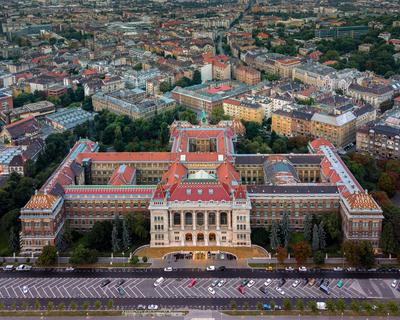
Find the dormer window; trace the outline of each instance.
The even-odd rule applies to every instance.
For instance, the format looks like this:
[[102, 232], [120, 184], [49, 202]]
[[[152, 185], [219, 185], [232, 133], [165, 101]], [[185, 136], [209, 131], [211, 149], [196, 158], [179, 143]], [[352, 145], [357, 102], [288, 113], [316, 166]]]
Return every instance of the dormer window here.
[[214, 193], [214, 190], [212, 189], [208, 189], [208, 193], [211, 195], [215, 194]]
[[187, 189], [186, 192], [187, 195], [191, 195], [191, 189]]
[[203, 191], [204, 190], [201, 189], [197, 190], [198, 195], [202, 195]]

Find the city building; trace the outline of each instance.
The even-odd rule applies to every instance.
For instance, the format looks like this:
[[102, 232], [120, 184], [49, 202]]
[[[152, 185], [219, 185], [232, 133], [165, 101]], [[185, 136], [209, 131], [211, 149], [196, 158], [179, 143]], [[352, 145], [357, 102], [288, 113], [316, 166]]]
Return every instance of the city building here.
[[236, 68], [235, 69], [235, 76], [236, 80], [243, 82], [249, 85], [255, 85], [261, 82], [261, 72], [253, 68], [245, 66], [240, 66]]
[[214, 107], [222, 107], [225, 99], [237, 97], [247, 93], [251, 92], [251, 88], [245, 84], [235, 81], [228, 80], [226, 81], [209, 82], [207, 83], [183, 88], [179, 87], [175, 87], [172, 91], [172, 98], [176, 100], [176, 102], [199, 112], [205, 110], [209, 115]]
[[12, 95], [11, 95], [4, 91], [0, 91], [0, 110], [1, 116], [5, 118], [13, 109], [13, 102]]
[[0, 134], [0, 141], [6, 144], [17, 145], [25, 144], [28, 141], [38, 137], [41, 132], [41, 127], [39, 123], [32, 115], [28, 117], [4, 126]]
[[79, 230], [89, 230], [96, 221], [111, 220], [117, 215], [123, 216], [128, 213], [146, 212], [150, 222], [150, 247], [183, 248], [190, 246], [249, 247], [251, 243], [251, 228], [266, 227], [288, 215], [291, 229], [302, 231], [304, 218], [308, 214], [321, 215], [331, 213], [341, 214], [344, 239], [368, 240], [378, 250], [383, 218], [382, 211], [370, 195], [362, 188], [337, 154], [333, 145], [324, 139], [316, 139], [309, 144], [311, 154], [284, 154], [280, 155], [260, 154], [235, 154], [235, 142], [245, 132], [239, 121], [224, 121], [212, 126], [207, 125], [203, 114], [202, 125], [192, 125], [187, 122], [175, 122], [170, 126], [171, 140], [171, 152], [99, 152], [98, 144], [88, 140], [79, 140], [57, 169], [21, 210], [21, 253], [26, 254], [39, 253], [45, 244], [59, 245], [64, 226], [68, 222], [71, 228]]
[[353, 82], [348, 88], [346, 93], [351, 97], [352, 97], [358, 101], [366, 102], [372, 105], [377, 109], [383, 102], [388, 101], [393, 97], [394, 91], [392, 86], [373, 83], [369, 83], [365, 85], [361, 85], [355, 82]]
[[60, 109], [56, 112], [48, 115], [45, 118], [46, 123], [53, 127], [55, 129], [59, 131], [63, 131], [72, 129], [81, 124], [94, 119], [95, 113], [88, 112], [80, 108], [63, 108], [65, 109]]
[[345, 27], [340, 27], [320, 28], [315, 30], [315, 37], [323, 39], [324, 38], [341, 38], [346, 37], [353, 38], [358, 38], [363, 35], [369, 32], [369, 27], [367, 26], [343, 26]]
[[223, 105], [224, 113], [229, 116], [233, 118], [247, 121], [251, 121], [255, 122], [262, 123], [265, 116], [264, 109], [262, 105], [258, 103], [254, 102], [254, 103], [243, 99], [239, 100], [240, 99], [225, 99]]
[[121, 90], [110, 93], [99, 92], [93, 95], [92, 100], [94, 111], [109, 110], [120, 115], [125, 115], [130, 117], [133, 119], [143, 118], [147, 119], [153, 116], [158, 112], [159, 113], [164, 111], [171, 110], [176, 106], [175, 100], [169, 98], [165, 96], [146, 98], [146, 92], [140, 88], [130, 89]]

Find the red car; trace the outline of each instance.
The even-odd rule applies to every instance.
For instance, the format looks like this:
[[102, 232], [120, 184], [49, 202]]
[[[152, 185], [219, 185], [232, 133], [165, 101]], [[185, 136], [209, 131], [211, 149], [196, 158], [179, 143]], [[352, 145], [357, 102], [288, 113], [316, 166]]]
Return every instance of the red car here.
[[196, 285], [197, 281], [196, 279], [192, 279], [188, 286], [190, 288], [194, 287]]
[[238, 289], [241, 294], [245, 294], [245, 287], [241, 285], [238, 287]]

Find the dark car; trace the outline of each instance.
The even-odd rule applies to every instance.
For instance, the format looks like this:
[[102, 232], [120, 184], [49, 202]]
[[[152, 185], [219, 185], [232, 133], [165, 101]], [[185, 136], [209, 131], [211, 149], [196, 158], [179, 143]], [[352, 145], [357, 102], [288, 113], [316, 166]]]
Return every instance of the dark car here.
[[124, 279], [120, 279], [119, 281], [118, 279], [117, 286], [120, 286], [125, 283], [125, 280]]
[[102, 281], [100, 285], [100, 287], [104, 287], [108, 285], [111, 281], [107, 279], [106, 279]]
[[121, 297], [124, 297], [126, 294], [125, 290], [121, 287], [118, 287], [118, 292]]
[[268, 294], [268, 290], [266, 286], [263, 286], [259, 288], [262, 293], [267, 294]]
[[220, 266], [220, 268], [219, 266], [217, 270], [220, 271], [225, 271], [226, 269], [226, 267], [224, 266]]
[[320, 286], [324, 283], [324, 279], [320, 279], [319, 281], [318, 279], [318, 286]]
[[308, 284], [309, 283], [309, 279], [307, 278], [306, 277], [303, 281], [303, 284], [304, 286]]
[[286, 283], [286, 279], [282, 278], [280, 281], [279, 287], [281, 287]]

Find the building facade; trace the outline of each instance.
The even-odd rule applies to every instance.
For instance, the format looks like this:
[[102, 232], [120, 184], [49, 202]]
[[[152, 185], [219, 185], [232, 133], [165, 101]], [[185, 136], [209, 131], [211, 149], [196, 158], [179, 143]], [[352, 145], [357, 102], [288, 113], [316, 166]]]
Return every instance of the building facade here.
[[143, 212], [150, 218], [150, 247], [182, 247], [191, 246], [249, 247], [251, 243], [251, 228], [264, 227], [281, 220], [284, 215], [288, 215], [292, 230], [302, 230], [304, 218], [307, 214], [321, 215], [334, 212], [342, 217], [345, 239], [361, 239], [370, 241], [374, 247], [378, 247], [383, 217], [381, 209], [367, 192], [363, 190], [337, 154], [332, 144], [323, 139], [314, 140], [309, 147], [312, 154], [264, 155], [241, 155], [235, 153], [235, 142], [244, 132], [243, 124], [235, 121], [221, 121], [218, 125], [192, 125], [187, 122], [174, 122], [170, 127], [171, 152], [145, 152], [133, 153], [99, 152], [97, 143], [87, 140], [79, 140], [58, 168], [21, 211], [21, 252], [26, 254], [39, 253], [45, 244], [59, 245], [66, 222], [74, 229], [83, 230], [90, 229], [96, 221], [111, 220], [117, 215], [123, 216], [128, 213]]

